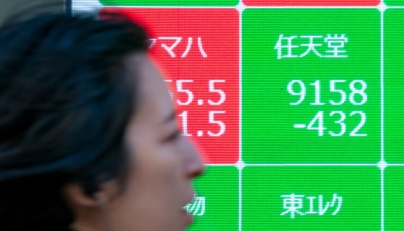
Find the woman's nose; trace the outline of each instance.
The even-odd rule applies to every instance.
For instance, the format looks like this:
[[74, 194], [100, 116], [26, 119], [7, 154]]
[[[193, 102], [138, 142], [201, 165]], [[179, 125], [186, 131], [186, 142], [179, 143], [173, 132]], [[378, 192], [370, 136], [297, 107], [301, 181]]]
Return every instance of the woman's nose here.
[[187, 140], [188, 145], [186, 146], [188, 147], [186, 153], [186, 172], [188, 177], [192, 179], [202, 175], [205, 170], [205, 167], [202, 159], [198, 151], [191, 141]]

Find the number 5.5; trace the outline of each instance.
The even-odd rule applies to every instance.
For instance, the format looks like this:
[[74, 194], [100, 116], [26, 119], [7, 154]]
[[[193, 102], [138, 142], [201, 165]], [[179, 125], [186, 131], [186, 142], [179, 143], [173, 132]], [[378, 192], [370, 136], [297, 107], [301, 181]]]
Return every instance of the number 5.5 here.
[[181, 102], [178, 98], [177, 101], [178, 105], [183, 105], [181, 106], [189, 105], [193, 100], [194, 96], [191, 90], [183, 89], [183, 83], [191, 83], [194, 81], [192, 80], [177, 80], [176, 83], [177, 92], [182, 93], [186, 93], [188, 97], [187, 101], [183, 102]]

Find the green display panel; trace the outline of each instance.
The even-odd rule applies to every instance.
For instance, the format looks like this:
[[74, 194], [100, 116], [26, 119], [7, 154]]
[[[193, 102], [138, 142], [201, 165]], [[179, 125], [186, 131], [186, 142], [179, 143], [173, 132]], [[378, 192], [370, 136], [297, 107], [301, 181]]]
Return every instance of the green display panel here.
[[215, 1], [209, 0], [99, 0], [102, 5], [109, 6], [234, 6], [238, 4], [238, 0], [213, 0]]
[[404, 203], [404, 167], [398, 167], [392, 166], [394, 167], [389, 167], [385, 169], [385, 180], [384, 184], [385, 200], [385, 231], [393, 231], [404, 230], [404, 220], [401, 215], [404, 214], [404, 206], [402, 206]]
[[294, 231], [299, 230], [322, 231], [326, 230], [351, 231], [380, 231], [381, 218], [380, 197], [380, 170], [376, 167], [308, 167], [244, 167], [243, 172], [242, 200], [243, 204], [243, 230], [271, 230]]
[[384, 59], [384, 64], [385, 68], [384, 75], [384, 90], [385, 102], [384, 100], [385, 122], [385, 158], [388, 163], [404, 163], [404, 121], [403, 117], [404, 113], [404, 35], [404, 9], [388, 9], [385, 13], [384, 36], [385, 40]]
[[402, 0], [386, 0], [385, 3], [386, 4], [389, 6], [404, 6], [404, 1]]
[[247, 163], [377, 163], [380, 158], [380, 12], [375, 9], [247, 9], [243, 11], [242, 60], [243, 67], [242, 76], [242, 148], [243, 161]]
[[189, 230], [196, 231], [219, 231], [238, 230], [238, 224], [239, 213], [238, 209], [239, 193], [238, 187], [239, 181], [239, 173], [236, 167], [215, 167], [211, 166], [206, 169], [206, 173], [194, 183], [197, 194], [196, 200], [187, 207], [188, 211], [194, 215], [195, 221]]

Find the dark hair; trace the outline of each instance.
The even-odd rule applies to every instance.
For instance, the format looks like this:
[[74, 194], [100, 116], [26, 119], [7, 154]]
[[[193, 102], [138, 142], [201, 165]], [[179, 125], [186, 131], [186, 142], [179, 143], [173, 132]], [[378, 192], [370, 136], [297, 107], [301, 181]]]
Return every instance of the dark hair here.
[[137, 51], [146, 52], [148, 45], [147, 34], [143, 28], [117, 15], [111, 15], [99, 20], [89, 17], [77, 16], [73, 17], [61, 14], [35, 16], [30, 19], [5, 25], [0, 30], [0, 230], [67, 230], [73, 218], [61, 193], [62, 186], [70, 182], [79, 182], [89, 195], [97, 191], [97, 187], [101, 182], [121, 175], [128, 157], [123, 141], [124, 132], [130, 117], [136, 110], [137, 96], [136, 79], [128, 74], [122, 62], [124, 56]]

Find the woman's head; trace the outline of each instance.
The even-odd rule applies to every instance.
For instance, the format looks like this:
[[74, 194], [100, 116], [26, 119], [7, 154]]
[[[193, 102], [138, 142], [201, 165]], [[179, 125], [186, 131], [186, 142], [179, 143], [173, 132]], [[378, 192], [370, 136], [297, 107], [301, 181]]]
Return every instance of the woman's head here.
[[[88, 18], [59, 15], [42, 15], [26, 21], [8, 25], [0, 31], [0, 226], [2, 230], [19, 230], [18, 226], [23, 227], [42, 226], [41, 230], [55, 230], [52, 226], [60, 228], [70, 225], [76, 230], [104, 230], [110, 226], [111, 230], [180, 230], [185, 227], [186, 219], [181, 208], [193, 198], [190, 180], [203, 172], [203, 166], [192, 144], [179, 134], [174, 117], [174, 111], [160, 74], [147, 57], [148, 40], [145, 31], [140, 27], [116, 16], [100, 21]], [[106, 201], [102, 210], [99, 204]]]

